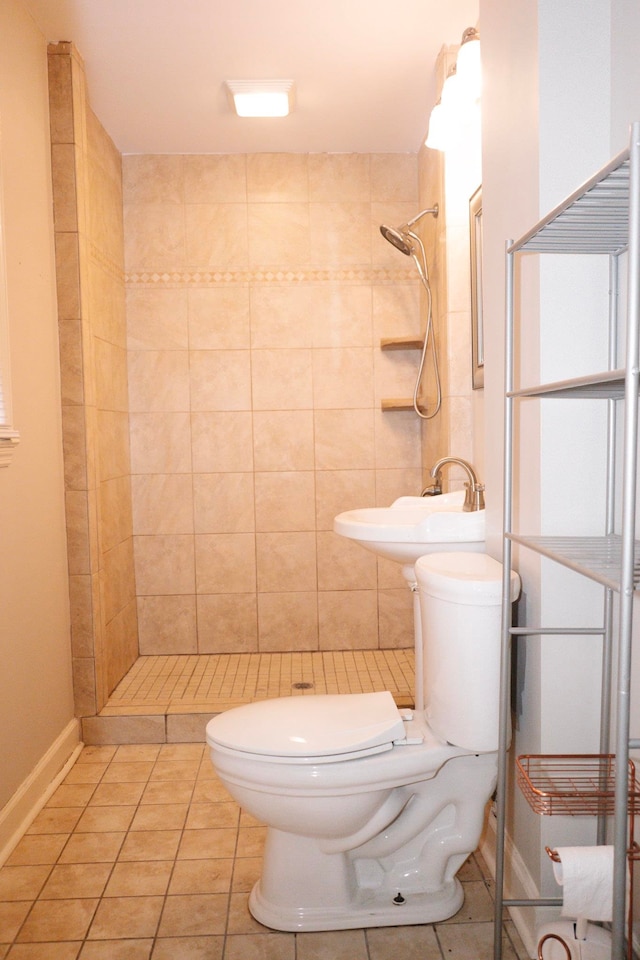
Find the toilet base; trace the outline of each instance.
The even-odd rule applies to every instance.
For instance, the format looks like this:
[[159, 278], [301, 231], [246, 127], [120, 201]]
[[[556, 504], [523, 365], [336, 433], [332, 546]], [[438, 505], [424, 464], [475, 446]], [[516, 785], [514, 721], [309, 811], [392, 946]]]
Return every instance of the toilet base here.
[[249, 909], [254, 918], [264, 925], [273, 929], [289, 932], [327, 931], [345, 929], [426, 924], [442, 921], [454, 915], [461, 907], [464, 901], [462, 886], [456, 877], [443, 889], [434, 893], [423, 893], [407, 894], [402, 903], [396, 903], [388, 896], [370, 899], [360, 904], [350, 901], [342, 906], [334, 904], [326, 906], [290, 908], [270, 902], [262, 893], [260, 881], [256, 883], [249, 897]]

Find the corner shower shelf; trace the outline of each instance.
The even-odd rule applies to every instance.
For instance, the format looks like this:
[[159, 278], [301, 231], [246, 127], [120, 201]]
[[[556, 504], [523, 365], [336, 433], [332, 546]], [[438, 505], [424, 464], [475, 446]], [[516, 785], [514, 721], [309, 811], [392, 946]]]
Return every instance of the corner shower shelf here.
[[384, 338], [380, 339], [380, 349], [385, 350], [423, 349], [423, 339], [411, 336], [404, 336], [406, 337]]
[[[423, 347], [424, 339], [408, 335], [400, 337], [388, 338], [381, 338], [380, 343], [380, 349], [384, 351], [409, 350], [421, 350]], [[409, 411], [414, 409], [413, 400], [404, 398], [381, 399], [381, 411]]]

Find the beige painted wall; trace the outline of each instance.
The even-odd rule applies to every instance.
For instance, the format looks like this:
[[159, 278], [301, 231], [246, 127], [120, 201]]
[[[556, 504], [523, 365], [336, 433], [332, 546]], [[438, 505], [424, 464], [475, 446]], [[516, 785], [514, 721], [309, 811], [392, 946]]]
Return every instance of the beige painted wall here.
[[4, 0], [0, 7], [0, 124], [14, 420], [22, 438], [10, 467], [0, 470], [0, 784], [0, 807], [8, 800], [73, 718], [69, 632], [69, 611], [65, 530], [58, 345], [56, 314], [46, 50], [45, 42], [18, 0]]

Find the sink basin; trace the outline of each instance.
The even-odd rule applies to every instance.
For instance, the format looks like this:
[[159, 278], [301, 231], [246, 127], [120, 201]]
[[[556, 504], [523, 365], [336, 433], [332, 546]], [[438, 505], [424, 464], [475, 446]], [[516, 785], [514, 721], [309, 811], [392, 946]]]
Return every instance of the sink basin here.
[[345, 511], [334, 518], [334, 531], [340, 535], [355, 541], [365, 548], [381, 556], [403, 564], [414, 564], [420, 556], [437, 551], [468, 550], [473, 551], [482, 550], [485, 537], [485, 511], [463, 512], [464, 491], [456, 491], [433, 497], [402, 496], [387, 507], [363, 508]]

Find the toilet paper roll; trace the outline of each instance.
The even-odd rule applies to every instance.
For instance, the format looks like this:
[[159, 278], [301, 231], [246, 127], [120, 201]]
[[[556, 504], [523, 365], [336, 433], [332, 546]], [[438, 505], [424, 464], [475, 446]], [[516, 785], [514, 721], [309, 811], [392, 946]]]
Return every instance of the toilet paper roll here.
[[553, 867], [556, 880], [563, 888], [563, 900], [562, 915], [577, 918], [586, 918], [596, 921], [607, 921], [612, 919], [613, 907], [613, 846], [583, 846], [581, 847], [557, 847], [557, 853], [561, 862], [554, 862]]

